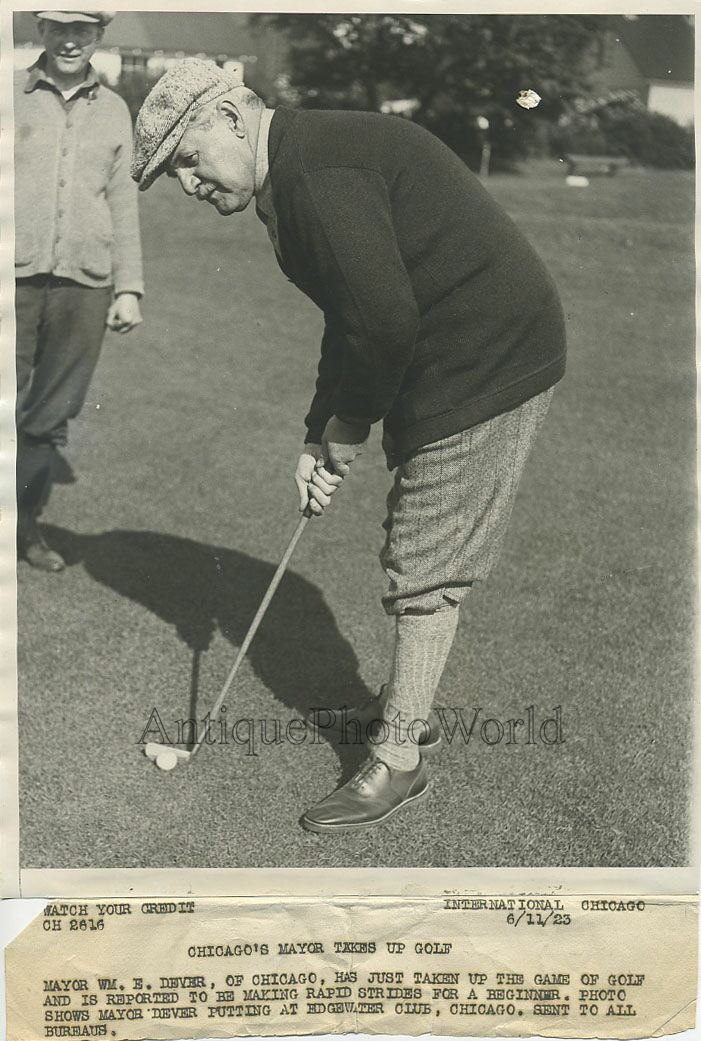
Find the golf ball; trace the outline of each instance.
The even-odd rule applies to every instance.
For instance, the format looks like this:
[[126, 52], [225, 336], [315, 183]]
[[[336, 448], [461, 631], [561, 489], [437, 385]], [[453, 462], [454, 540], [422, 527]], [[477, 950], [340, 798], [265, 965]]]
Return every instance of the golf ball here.
[[175, 768], [177, 764], [177, 754], [173, 751], [169, 750], [167, 751], [163, 751], [158, 754], [155, 761], [158, 768], [163, 771], [169, 771]]

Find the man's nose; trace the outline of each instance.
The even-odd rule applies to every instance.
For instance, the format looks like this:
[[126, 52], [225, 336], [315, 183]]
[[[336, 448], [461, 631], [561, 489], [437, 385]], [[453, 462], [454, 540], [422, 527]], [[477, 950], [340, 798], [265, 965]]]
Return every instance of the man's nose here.
[[75, 33], [67, 29], [59, 36], [61, 46], [66, 47], [66, 46], [78, 49], [80, 48], [80, 44]]
[[189, 195], [194, 195], [200, 182], [191, 171], [182, 168], [177, 171], [178, 178], [184, 192]]

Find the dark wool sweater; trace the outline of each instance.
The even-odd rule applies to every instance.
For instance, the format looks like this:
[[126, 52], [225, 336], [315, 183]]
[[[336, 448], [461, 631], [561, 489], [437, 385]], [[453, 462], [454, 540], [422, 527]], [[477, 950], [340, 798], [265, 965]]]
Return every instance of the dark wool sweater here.
[[318, 442], [331, 415], [373, 423], [384, 418], [385, 444], [391, 466], [419, 448], [512, 409], [555, 384], [565, 373], [564, 316], [554, 284], [531, 245], [460, 159], [432, 134], [405, 119], [377, 114], [334, 111], [294, 111], [282, 108], [272, 118], [268, 146], [270, 177], [283, 272], [325, 312], [325, 326], [315, 395], [306, 420], [308, 442]]

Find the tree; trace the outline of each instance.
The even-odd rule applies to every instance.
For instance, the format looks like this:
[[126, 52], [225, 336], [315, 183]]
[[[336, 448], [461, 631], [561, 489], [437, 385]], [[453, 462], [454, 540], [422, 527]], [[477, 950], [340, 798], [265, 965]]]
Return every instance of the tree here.
[[[589, 62], [606, 20], [600, 16], [564, 15], [457, 15], [274, 14], [251, 16], [285, 34], [289, 44], [289, 75], [283, 79], [283, 100], [292, 100], [304, 107], [380, 110], [382, 103], [394, 99], [415, 99], [414, 119], [434, 132], [471, 163], [480, 154], [481, 138], [475, 121], [479, 115], [488, 118], [494, 155], [505, 162], [527, 152], [544, 121], [555, 121], [569, 100], [582, 91]], [[538, 110], [524, 111], [514, 102], [520, 90], [533, 89], [543, 98]]]
[[551, 143], [559, 153], [576, 152], [624, 156], [641, 165], [670, 169], [693, 169], [695, 162], [694, 128], [681, 126], [665, 115], [648, 110], [639, 95], [633, 90], [622, 89], [605, 91], [601, 95], [577, 99], [570, 113], [560, 119], [552, 134]]

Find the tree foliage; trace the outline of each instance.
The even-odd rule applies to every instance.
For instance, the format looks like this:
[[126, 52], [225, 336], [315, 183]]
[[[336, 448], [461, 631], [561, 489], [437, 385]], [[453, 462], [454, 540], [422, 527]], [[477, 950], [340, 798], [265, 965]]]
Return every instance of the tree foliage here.
[[[539, 123], [555, 120], [584, 86], [588, 64], [601, 36], [605, 19], [600, 16], [564, 15], [456, 15], [274, 14], [252, 16], [283, 33], [289, 43], [289, 74], [281, 83], [281, 99], [309, 107], [379, 110], [383, 102], [395, 99], [413, 99], [417, 102], [413, 118], [436, 133], [468, 161], [473, 162], [481, 149], [481, 136], [475, 121], [481, 115], [490, 121], [489, 135], [496, 156], [506, 161], [526, 152], [537, 136]], [[534, 89], [543, 99], [537, 110], [525, 111], [514, 102], [518, 94], [525, 89]]]
[[635, 91], [622, 89], [615, 91], [607, 91], [596, 97], [577, 99], [570, 112], [561, 117], [551, 133], [552, 148], [561, 154], [571, 152], [625, 156], [634, 162], [646, 166], [671, 169], [693, 169], [695, 161], [694, 128], [681, 126], [666, 115], [649, 111]]

